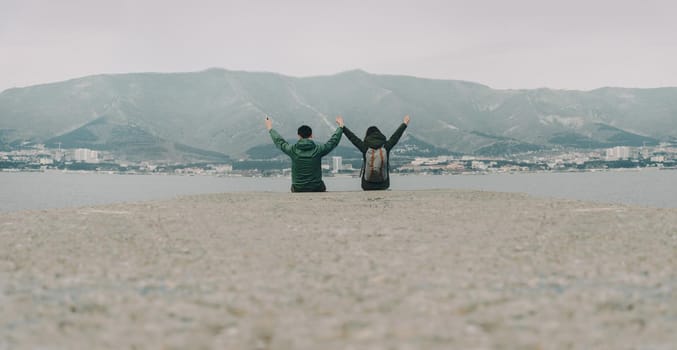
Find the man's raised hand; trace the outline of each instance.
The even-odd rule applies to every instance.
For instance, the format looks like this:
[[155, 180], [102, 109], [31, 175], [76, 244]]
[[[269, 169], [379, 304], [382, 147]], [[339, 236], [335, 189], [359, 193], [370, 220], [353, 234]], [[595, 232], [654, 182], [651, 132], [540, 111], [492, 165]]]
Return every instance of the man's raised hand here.
[[268, 131], [269, 129], [269, 132], [272, 128], [272, 121], [267, 115], [265, 118], [265, 124]]
[[410, 121], [410, 116], [408, 115], [406, 115], [403, 120], [404, 124], [408, 125]]

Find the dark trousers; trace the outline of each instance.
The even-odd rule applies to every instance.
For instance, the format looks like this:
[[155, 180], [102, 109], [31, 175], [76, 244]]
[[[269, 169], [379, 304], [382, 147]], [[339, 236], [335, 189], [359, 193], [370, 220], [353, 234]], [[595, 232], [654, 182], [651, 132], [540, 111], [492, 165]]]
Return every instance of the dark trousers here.
[[318, 186], [306, 188], [296, 188], [292, 183], [291, 188], [291, 192], [295, 193], [300, 192], [326, 192], [326, 187], [323, 181]]

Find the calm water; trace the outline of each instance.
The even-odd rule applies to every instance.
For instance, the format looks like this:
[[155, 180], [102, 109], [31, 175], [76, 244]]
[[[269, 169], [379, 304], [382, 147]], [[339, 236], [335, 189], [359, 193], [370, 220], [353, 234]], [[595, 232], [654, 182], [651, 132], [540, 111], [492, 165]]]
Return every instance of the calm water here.
[[[42, 173], [18, 173], [0, 172], [0, 212], [30, 209], [58, 208], [110, 203], [172, 198], [180, 195], [208, 193], [254, 191], [289, 192], [290, 178], [264, 178], [144, 175], [124, 175], [50, 172]], [[394, 176], [391, 180], [391, 190], [447, 189], [475, 189], [508, 192], [521, 192], [543, 197], [589, 200], [603, 202], [633, 204], [656, 207], [677, 208], [677, 170], [643, 170], [637, 171], [577, 173], [547, 173], [431, 176]], [[325, 178], [329, 191], [360, 191], [359, 179], [343, 177]]]

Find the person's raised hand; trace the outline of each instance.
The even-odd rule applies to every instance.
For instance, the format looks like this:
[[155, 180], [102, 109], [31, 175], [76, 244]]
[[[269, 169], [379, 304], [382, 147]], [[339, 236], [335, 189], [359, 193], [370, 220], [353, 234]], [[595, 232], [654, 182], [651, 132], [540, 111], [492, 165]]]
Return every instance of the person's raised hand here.
[[265, 124], [268, 131], [269, 129], [269, 132], [272, 128], [272, 121], [267, 115], [265, 118]]
[[406, 115], [403, 120], [404, 124], [408, 125], [410, 121], [410, 116], [408, 115]]
[[336, 123], [337, 123], [339, 127], [343, 127], [344, 125], [344, 121], [342, 117], [343, 116], [337, 116], [336, 119]]

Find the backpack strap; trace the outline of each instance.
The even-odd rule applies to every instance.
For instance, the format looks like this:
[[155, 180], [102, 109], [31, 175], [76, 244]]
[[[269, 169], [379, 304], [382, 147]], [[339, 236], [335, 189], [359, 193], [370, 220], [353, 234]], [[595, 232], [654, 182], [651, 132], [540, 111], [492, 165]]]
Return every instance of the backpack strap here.
[[369, 164], [370, 166], [369, 172], [370, 170], [370, 176], [373, 176], [374, 172], [374, 161], [376, 154], [376, 150], [374, 149], [375, 150], [370, 150], [371, 152], [371, 160]]

